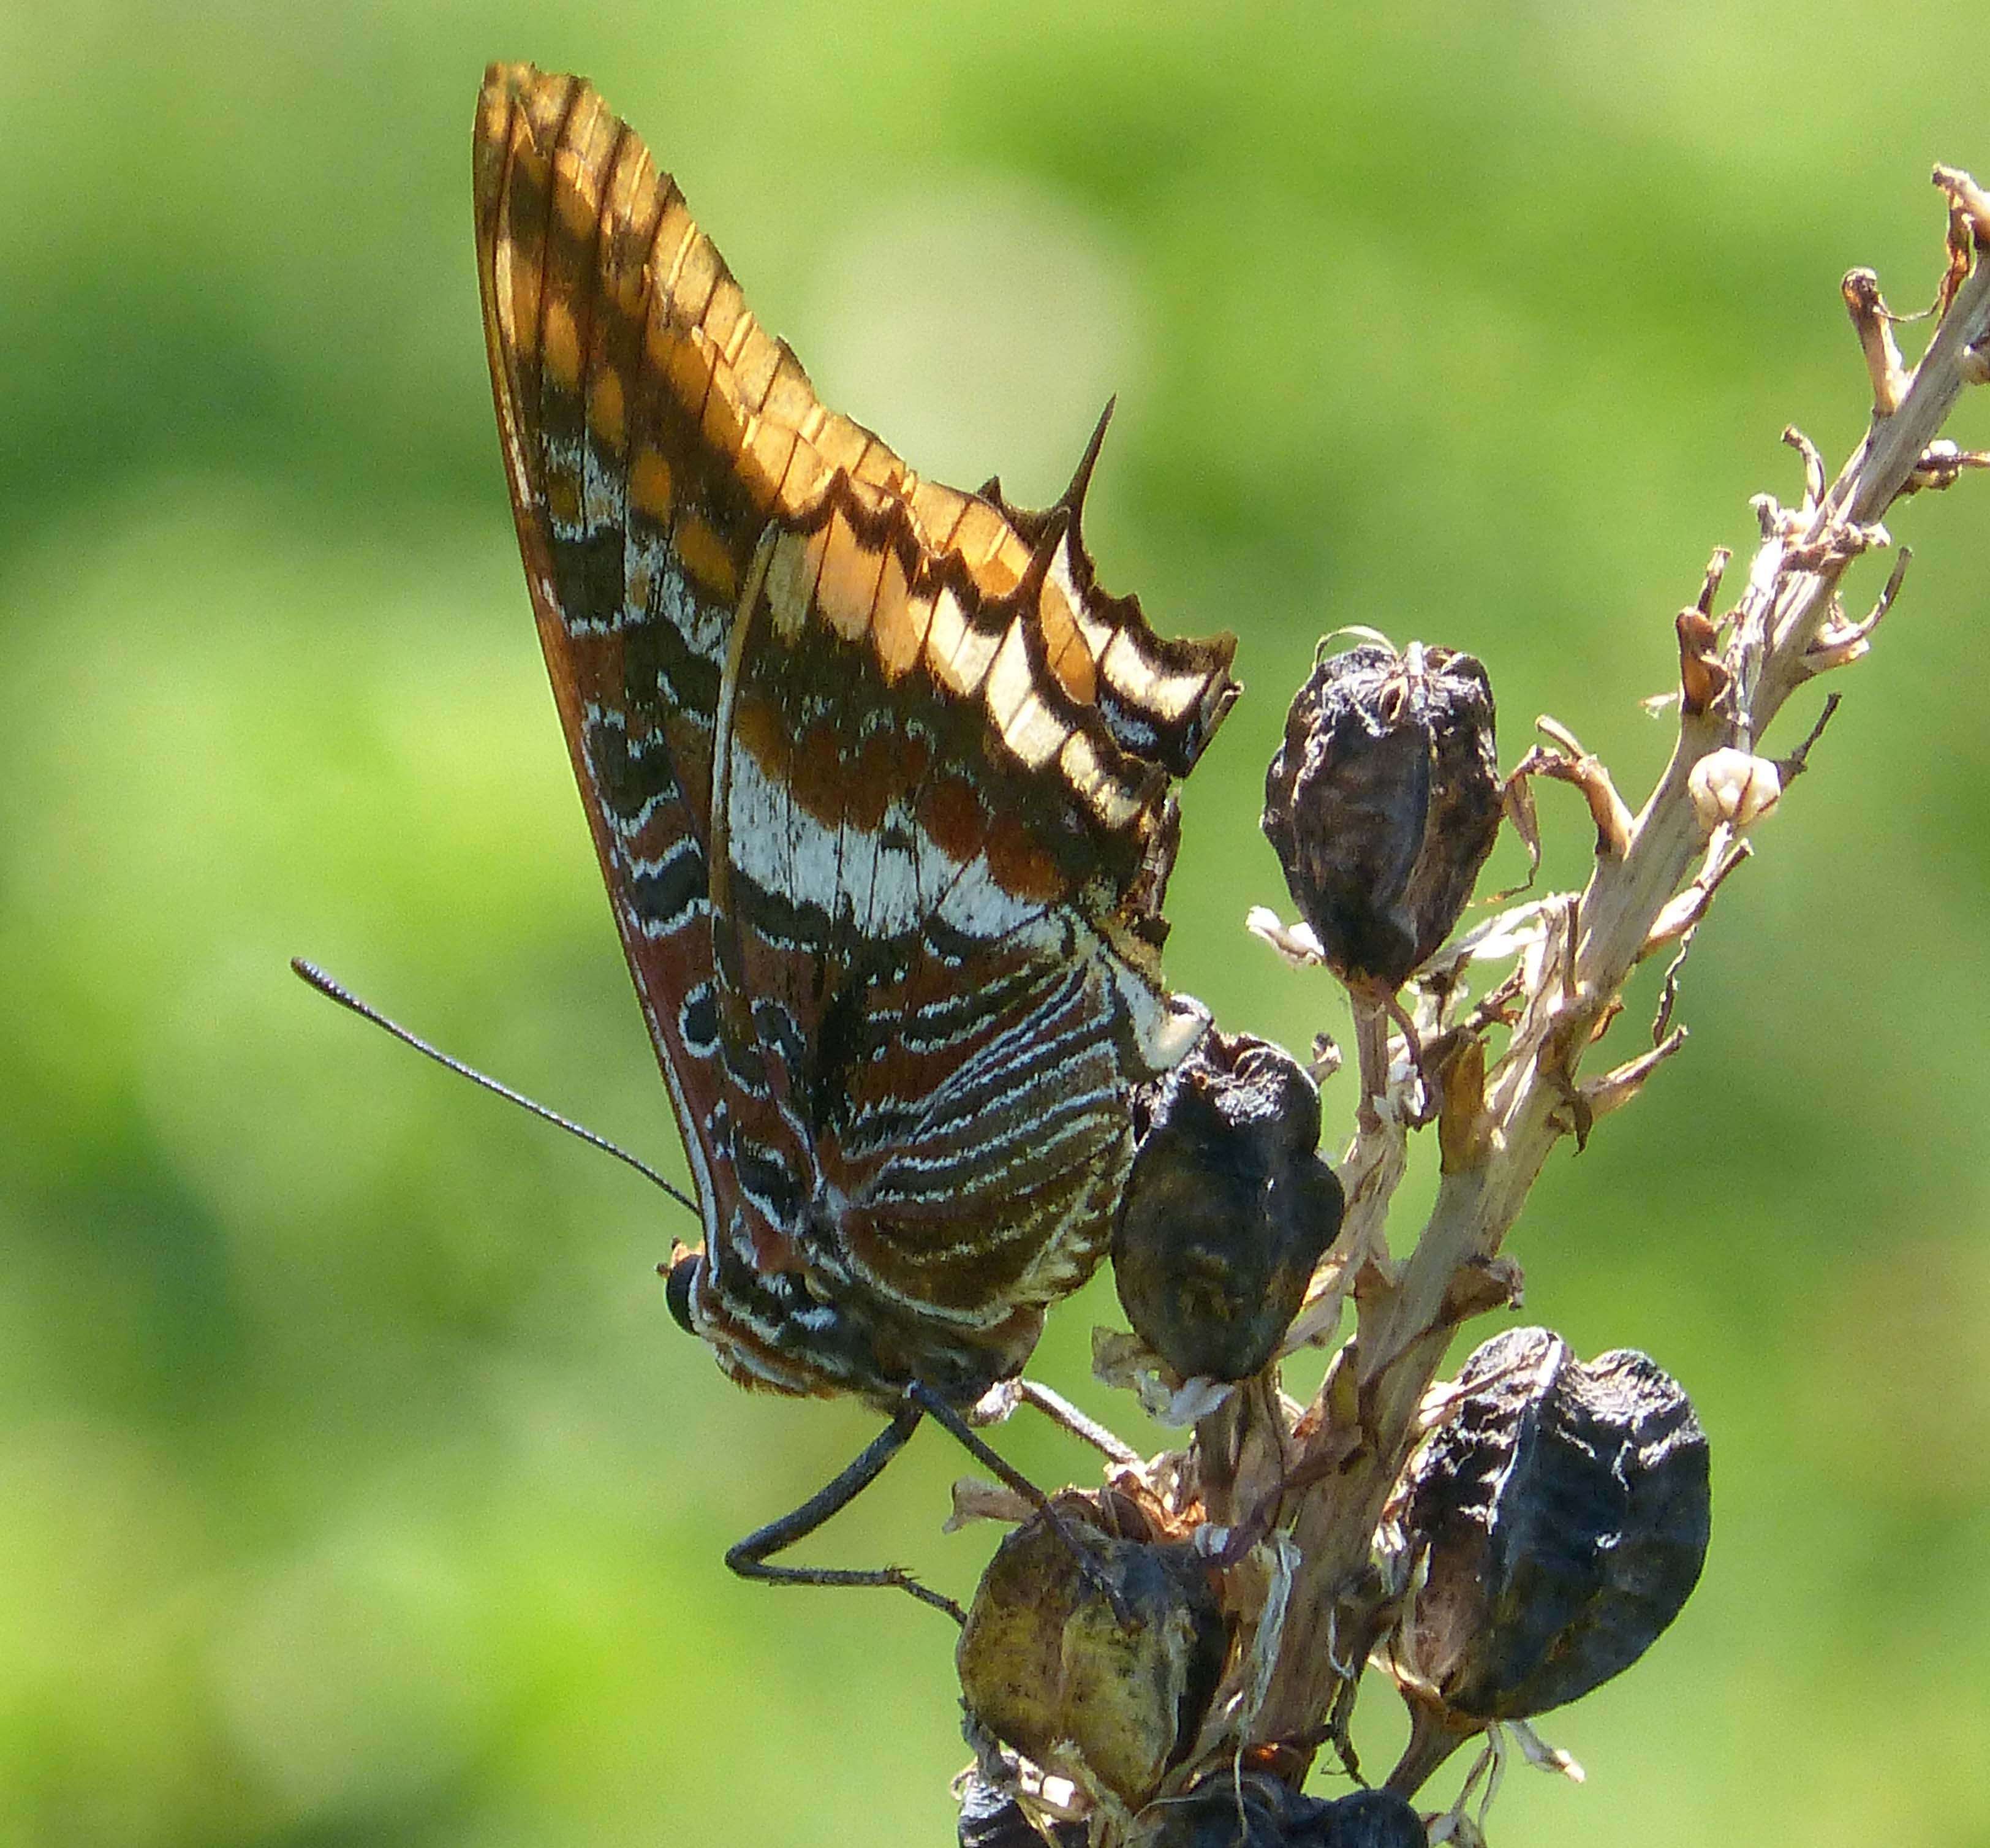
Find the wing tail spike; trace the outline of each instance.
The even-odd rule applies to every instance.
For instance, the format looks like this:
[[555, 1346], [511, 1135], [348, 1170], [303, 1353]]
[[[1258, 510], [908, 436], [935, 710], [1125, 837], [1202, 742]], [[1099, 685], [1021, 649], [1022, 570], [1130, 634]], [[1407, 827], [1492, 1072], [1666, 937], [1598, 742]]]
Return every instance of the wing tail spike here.
[[1116, 406], [1116, 394], [1108, 398], [1070, 481], [1054, 507], [1068, 511], [1069, 526], [1075, 554], [1082, 558], [1085, 555], [1082, 534], [1082, 509], [1107, 430]]

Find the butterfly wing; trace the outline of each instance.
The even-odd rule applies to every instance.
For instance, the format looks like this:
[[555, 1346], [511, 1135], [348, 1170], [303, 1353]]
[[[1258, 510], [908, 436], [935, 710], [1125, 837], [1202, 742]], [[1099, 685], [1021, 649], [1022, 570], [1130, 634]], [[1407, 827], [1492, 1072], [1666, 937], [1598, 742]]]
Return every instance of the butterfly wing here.
[[525, 571], [557, 705], [630, 971], [675, 1108], [710, 1236], [728, 1158], [712, 1128], [718, 1096], [707, 859], [712, 742], [721, 657], [734, 596], [732, 533], [752, 518], [734, 470], [702, 437], [694, 405], [706, 326], [739, 323], [738, 290], [672, 184], [584, 82], [521, 67], [493, 67], [480, 97], [474, 155], [478, 265], [499, 431]]
[[[1068, 519], [1048, 527], [1020, 578], [993, 589], [922, 531], [908, 498], [836, 475], [818, 504], [771, 538], [763, 595], [739, 617], [721, 712], [712, 848], [722, 1038], [735, 1051], [735, 1144], [767, 1220], [788, 1226], [818, 1319], [813, 1350], [966, 1396], [1025, 1357], [1045, 1306], [1084, 1280], [1102, 1248], [1129, 1153], [1127, 1091], [1184, 1051], [1204, 1020], [1163, 989], [1141, 898], [1170, 807], [1165, 768], [1122, 743], [1096, 701], [1076, 698], [1051, 667], [1048, 639], [1076, 574]], [[1222, 698], [1228, 684], [1206, 661], [1208, 691]]]
[[1136, 603], [1099, 591], [1078, 532], [1088, 457], [1065, 501], [1039, 514], [922, 481], [871, 433], [821, 406], [790, 349], [760, 330], [722, 261], [636, 138], [583, 83], [512, 66], [487, 74], [476, 138], [480, 269], [501, 433], [541, 639], [618, 924], [700, 1184], [709, 1259], [692, 1291], [693, 1317], [739, 1378], [792, 1391], [868, 1390], [919, 1374], [1019, 1364], [1044, 1303], [1075, 1284], [1096, 1257], [1123, 1162], [1126, 1087], [1187, 1043], [1158, 977], [1151, 895], [1173, 776], [1187, 773], [1233, 698], [1231, 638], [1181, 643], [1155, 637]]

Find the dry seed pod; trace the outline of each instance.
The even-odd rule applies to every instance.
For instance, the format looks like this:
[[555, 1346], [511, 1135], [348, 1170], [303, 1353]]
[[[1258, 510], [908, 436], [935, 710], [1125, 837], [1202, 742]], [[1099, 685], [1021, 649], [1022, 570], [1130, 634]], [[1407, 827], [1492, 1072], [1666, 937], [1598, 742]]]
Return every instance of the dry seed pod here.
[[[1102, 1789], [1137, 1809], [1194, 1738], [1223, 1669], [1228, 1632], [1205, 1562], [1187, 1544], [1158, 1543], [1146, 1537], [1128, 1505], [1067, 1492], [1054, 1500], [1068, 1534], [1090, 1555], [1094, 1575], [1082, 1570], [1068, 1542], [1040, 1513], [1012, 1532], [997, 1552], [979, 1586], [957, 1649], [957, 1668], [969, 1712], [986, 1730], [1036, 1763], [1094, 1792]], [[1132, 1524], [1136, 1538], [1106, 1532], [1105, 1520]], [[1127, 1616], [1122, 1623], [1099, 1580], [1111, 1585]]]
[[1413, 1461], [1404, 1482], [1403, 1528], [1426, 1561], [1426, 1576], [1395, 1638], [1391, 1667], [1413, 1711], [1412, 1742], [1387, 1786], [1410, 1795], [1456, 1745], [1492, 1721], [1526, 1718], [1574, 1700], [1633, 1663], [1676, 1617], [1700, 1575], [1710, 1527], [1706, 1439], [1683, 1388], [1642, 1353], [1618, 1349], [1583, 1364], [1550, 1330], [1518, 1327], [1486, 1342], [1469, 1357], [1456, 1383], [1462, 1395], [1449, 1418]]
[[1200, 1782], [1187, 1797], [1167, 1802], [1144, 1848], [1427, 1848], [1428, 1836], [1420, 1818], [1403, 1799], [1389, 1792], [1360, 1790], [1333, 1802], [1308, 1797], [1265, 1773], [1219, 1773]]
[[1269, 1041], [1211, 1031], [1188, 1057], [1135, 1100], [1137, 1151], [1116, 1220], [1112, 1251], [1117, 1290], [1134, 1330], [1183, 1378], [1244, 1379], [1264, 1368], [1299, 1310], [1313, 1270], [1340, 1228], [1344, 1199], [1333, 1167], [1316, 1153], [1322, 1121], [1317, 1087], [1293, 1057]]
[[1317, 1848], [1428, 1848], [1428, 1834], [1422, 1820], [1403, 1797], [1386, 1789], [1353, 1792], [1328, 1805]]
[[1262, 828], [1281, 861], [1292, 898], [1319, 942], [1328, 966], [1351, 985], [1377, 981], [1393, 991], [1440, 946], [1459, 917], [1496, 839], [1501, 810], [1492, 695], [1484, 668], [1470, 654], [1414, 644], [1404, 653], [1367, 643], [1320, 661], [1292, 704], [1282, 744], [1268, 768]]
[[1251, 1772], [1234, 1777], [1224, 1772], [1202, 1782], [1188, 1795], [1161, 1805], [1156, 1813], [1156, 1826], [1143, 1848], [1292, 1848], [1289, 1826], [1301, 1807], [1309, 1811], [1319, 1806], [1275, 1778]]

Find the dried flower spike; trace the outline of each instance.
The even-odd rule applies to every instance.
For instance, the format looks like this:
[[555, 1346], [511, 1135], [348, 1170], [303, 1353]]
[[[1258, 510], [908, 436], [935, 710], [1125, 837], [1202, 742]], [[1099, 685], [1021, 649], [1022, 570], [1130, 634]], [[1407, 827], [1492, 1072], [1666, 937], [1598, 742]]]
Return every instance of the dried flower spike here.
[[1414, 644], [1404, 652], [1366, 643], [1320, 661], [1291, 705], [1283, 742], [1268, 768], [1262, 828], [1281, 861], [1292, 898], [1318, 939], [1327, 964], [1350, 985], [1380, 983], [1391, 992], [1442, 945], [1460, 915], [1496, 837], [1501, 807], [1492, 692], [1482, 664], [1463, 652]]
[[1413, 1712], [1412, 1741], [1387, 1786], [1410, 1796], [1457, 1745], [1493, 1721], [1527, 1718], [1574, 1700], [1633, 1663], [1672, 1621], [1699, 1578], [1710, 1533], [1707, 1443], [1683, 1389], [1645, 1354], [1616, 1350], [1584, 1364], [1549, 1330], [1518, 1327], [1484, 1343], [1466, 1361], [1450, 1418], [1412, 1462], [1403, 1486], [1402, 1527], [1426, 1572], [1394, 1639], [1389, 1664]]
[[1339, 1230], [1343, 1194], [1332, 1167], [1317, 1153], [1322, 1119], [1317, 1088], [1300, 1064], [1282, 1048], [1258, 1038], [1211, 1031], [1184, 1061], [1136, 1100], [1137, 1151], [1116, 1224], [1112, 1252], [1118, 1294], [1136, 1333], [1183, 1378], [1245, 1379], [1266, 1367], [1301, 1305], [1312, 1272]]
[[[1150, 1538], [1137, 1512], [1121, 1498], [1065, 1492], [1054, 1500], [1070, 1535], [1091, 1554], [1095, 1574], [1083, 1571], [1066, 1540], [1039, 1514], [1015, 1530], [999, 1547], [978, 1588], [957, 1649], [957, 1666], [968, 1711], [980, 1725], [1046, 1770], [1071, 1778], [1095, 1798], [1104, 1792], [1137, 1809], [1194, 1740], [1222, 1670], [1228, 1641], [1224, 1616], [1210, 1582], [1208, 1564], [1186, 1544]], [[1100, 1586], [1110, 1583], [1129, 1618], [1122, 1623]]]

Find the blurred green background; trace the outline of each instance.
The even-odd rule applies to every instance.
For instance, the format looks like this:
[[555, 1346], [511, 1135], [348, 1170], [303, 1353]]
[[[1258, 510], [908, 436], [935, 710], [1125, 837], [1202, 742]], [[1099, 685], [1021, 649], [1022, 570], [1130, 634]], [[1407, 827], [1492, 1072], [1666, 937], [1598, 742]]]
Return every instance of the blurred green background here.
[[[589, 73], [675, 171], [764, 318], [794, 341], [823, 391], [936, 475], [1054, 494], [1109, 391], [1120, 396], [1088, 526], [1105, 576], [1177, 633], [1234, 627], [1248, 693], [1192, 788], [1170, 971], [1228, 1022], [1304, 1044], [1345, 1018], [1326, 981], [1287, 973], [1240, 930], [1248, 903], [1289, 907], [1256, 824], [1262, 768], [1319, 632], [1348, 621], [1473, 649], [1490, 664], [1512, 763], [1543, 710], [1572, 725], [1640, 797], [1666, 746], [1636, 701], [1671, 682], [1670, 620], [1717, 541], [1746, 547], [1751, 493], [1797, 494], [1786, 420], [1842, 459], [1866, 400], [1836, 280], [1869, 262], [1903, 307], [1932, 293], [1942, 223], [1931, 161], [1990, 166], [1981, 72], [1951, 7], [1440, 5], [1382, 20], [1324, 6], [508, 4], [69, 5], [0, 8], [0, 1841], [53, 1846], [948, 1842], [958, 1741], [947, 1626], [902, 1598], [775, 1593], [729, 1578], [722, 1547], [814, 1488], [874, 1428], [857, 1408], [749, 1400], [667, 1322], [651, 1268], [686, 1223], [626, 1172], [419, 1062], [306, 993], [284, 965], [306, 952], [446, 1045], [644, 1152], [679, 1157], [587, 844], [533, 636], [492, 433], [470, 242], [468, 131], [484, 62], [517, 57]], [[1529, 1306], [1583, 1351], [1643, 1346], [1693, 1390], [1714, 1445], [1715, 1544], [1701, 1591], [1646, 1663], [1544, 1727], [1589, 1768], [1585, 1789], [1516, 1771], [1493, 1818], [1505, 1843], [1990, 1842], [1982, 1659], [1990, 1644], [1990, 1209], [1985, 1188], [1986, 505], [1981, 481], [1897, 509], [1893, 530], [1924, 555], [1806, 778], [1725, 892], [1685, 979], [1688, 1053], [1581, 1157], [1558, 1152], [1516, 1238]], [[964, 1596], [993, 1537], [936, 1531], [961, 1457], [929, 1434], [815, 1549], [827, 1561], [905, 1560]], [[1099, 1287], [1055, 1317], [1040, 1371], [1132, 1425], [1084, 1377], [1088, 1327], [1117, 1308]], [[1045, 1480], [1088, 1467], [1055, 1435], [1017, 1425], [1003, 1446]], [[1548, 789], [1551, 879], [1580, 879], [1588, 827]], [[1376, 1690], [1361, 1737], [1385, 1765], [1399, 1721]], [[1990, 403], [1965, 404], [1952, 434], [1990, 442]]]

